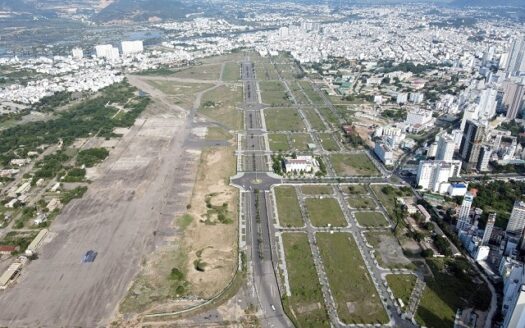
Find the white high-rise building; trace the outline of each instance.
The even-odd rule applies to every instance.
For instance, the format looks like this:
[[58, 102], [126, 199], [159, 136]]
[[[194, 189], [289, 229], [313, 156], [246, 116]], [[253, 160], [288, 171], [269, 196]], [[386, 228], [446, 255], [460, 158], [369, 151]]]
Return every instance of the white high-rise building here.
[[104, 44], [106, 45], [96, 45], [95, 47], [96, 57], [101, 58], [105, 58], [109, 60], [119, 59], [119, 52], [118, 48], [114, 47], [113, 46], [109, 44]]
[[509, 50], [506, 67], [508, 74], [515, 75], [516, 73], [525, 71], [525, 36], [523, 35], [517, 37], [511, 42], [511, 46]]
[[461, 165], [461, 161], [449, 161], [429, 160], [419, 162], [416, 182], [423, 189], [432, 191], [433, 192], [446, 192], [449, 186], [448, 182], [449, 178], [459, 176]]
[[514, 204], [508, 224], [506, 230], [507, 233], [511, 233], [516, 235], [521, 236], [525, 227], [525, 202], [517, 200]]
[[460, 231], [465, 229], [470, 223], [470, 216], [469, 218], [471, 208], [474, 198], [473, 194], [469, 192], [468, 191], [465, 195], [459, 211], [458, 218], [456, 226], [456, 229]]
[[495, 116], [496, 112], [497, 102], [496, 98], [497, 96], [497, 90], [489, 88], [482, 91], [480, 95], [477, 107], [477, 112], [480, 118], [490, 119]]
[[441, 134], [439, 137], [437, 147], [436, 157], [435, 158], [436, 160], [451, 161], [453, 158], [454, 151], [456, 147], [456, 144], [452, 136], [451, 136], [447, 134]]
[[76, 47], [72, 49], [72, 57], [75, 59], [82, 59], [83, 57], [83, 50], [81, 48], [77, 47]]
[[490, 240], [495, 223], [496, 219], [496, 213], [491, 213], [488, 218], [488, 219], [483, 235], [481, 244], [484, 246], [488, 245], [488, 244]]
[[122, 41], [121, 44], [122, 51], [123, 55], [133, 54], [142, 53], [143, 51], [143, 41], [138, 40], [140, 41]]

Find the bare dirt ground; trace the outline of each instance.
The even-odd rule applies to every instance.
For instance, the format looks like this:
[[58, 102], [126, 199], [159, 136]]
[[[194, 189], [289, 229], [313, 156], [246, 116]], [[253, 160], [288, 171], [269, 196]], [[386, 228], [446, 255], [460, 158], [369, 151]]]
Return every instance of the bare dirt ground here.
[[[187, 229], [184, 235], [184, 243], [187, 247], [188, 255], [187, 279], [192, 284], [192, 293], [203, 298], [209, 298], [223, 289], [233, 277], [237, 263], [237, 253], [236, 248], [237, 228], [238, 194], [237, 189], [230, 186], [228, 179], [235, 167], [232, 147], [222, 147], [207, 150], [202, 154], [200, 166], [191, 202], [191, 208], [188, 212], [194, 219]], [[224, 203], [228, 204], [228, 210], [233, 221], [231, 223], [223, 224], [219, 222], [212, 224], [205, 222], [207, 209], [206, 198], [210, 195], [214, 195], [211, 199], [211, 205], [220, 206]], [[194, 261], [199, 259], [207, 265], [202, 273], [194, 268]]]
[[[25, 267], [15, 286], [0, 294], [0, 325], [42, 327], [75, 326], [90, 327], [106, 325], [119, 300], [123, 297], [145, 258], [156, 246], [175, 234], [169, 227], [175, 216], [184, 211], [193, 181], [186, 181], [190, 173], [187, 166], [181, 166], [185, 159], [182, 144], [189, 132], [183, 115], [166, 101], [155, 101], [111, 152], [110, 156], [101, 167], [102, 175], [91, 184], [88, 191], [82, 199], [73, 201], [64, 208], [51, 227], [51, 235], [56, 236], [42, 247], [38, 259]], [[82, 256], [90, 249], [98, 252], [95, 263], [81, 264]]]

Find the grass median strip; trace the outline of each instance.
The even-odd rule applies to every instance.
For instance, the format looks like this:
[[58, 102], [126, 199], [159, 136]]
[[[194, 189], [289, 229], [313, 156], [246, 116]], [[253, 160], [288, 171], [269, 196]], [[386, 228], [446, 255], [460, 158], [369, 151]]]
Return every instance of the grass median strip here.
[[329, 282], [332, 293], [337, 306], [338, 317], [345, 323], [350, 324], [366, 324], [387, 323], [389, 320], [380, 299], [374, 284], [367, 270], [358, 248], [351, 234], [345, 233], [317, 233], [317, 242]]
[[309, 214], [310, 219], [313, 225], [318, 227], [325, 226], [329, 224], [333, 226], [346, 226], [347, 224], [338, 202], [332, 198], [316, 199], [318, 198], [308, 198], [305, 202], [307, 210]]
[[293, 187], [287, 186], [279, 186], [274, 189], [275, 194], [277, 203], [277, 208], [279, 219], [280, 225], [284, 227], [300, 227], [304, 225], [296, 193]]
[[317, 274], [315, 269], [311, 252], [308, 242], [306, 234], [296, 233], [286, 233], [282, 235], [285, 253], [288, 276], [291, 292], [291, 296], [285, 299], [285, 305], [288, 305], [291, 317], [297, 327], [330, 327], [329, 321], [325, 306], [323, 301], [323, 297]]

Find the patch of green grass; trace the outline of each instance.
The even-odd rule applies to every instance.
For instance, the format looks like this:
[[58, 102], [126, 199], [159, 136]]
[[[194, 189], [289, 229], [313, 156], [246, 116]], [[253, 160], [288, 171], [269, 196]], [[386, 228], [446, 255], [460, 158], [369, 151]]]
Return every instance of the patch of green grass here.
[[289, 281], [291, 292], [291, 296], [286, 298], [286, 304], [291, 308], [289, 312], [294, 322], [300, 327], [330, 327], [328, 316], [324, 305], [322, 291], [315, 268], [310, 248], [306, 234], [294, 233], [286, 233], [282, 235]]
[[375, 204], [373, 200], [370, 197], [366, 196], [355, 195], [351, 195], [348, 199], [348, 202], [351, 207], [357, 209], [371, 209], [375, 208]]
[[220, 123], [233, 130], [238, 130], [242, 128], [242, 113], [236, 109], [236, 104], [242, 102], [242, 88], [239, 86], [228, 86], [222, 85], [205, 93], [202, 98], [199, 113], [200, 113]]
[[335, 199], [331, 198], [318, 199], [314, 198], [309, 198], [305, 200], [306, 208], [309, 214], [310, 219], [313, 225], [321, 227], [327, 226], [329, 223], [333, 226], [346, 226], [347, 224], [338, 202]]
[[417, 279], [416, 275], [408, 274], [390, 274], [386, 276], [386, 280], [396, 299], [401, 299], [405, 307], [408, 306], [411, 294], [415, 286]]
[[323, 122], [319, 116], [315, 111], [314, 109], [310, 108], [305, 108], [307, 109], [303, 109], [303, 113], [305, 114], [306, 118], [310, 124], [313, 129], [319, 131], [324, 131], [326, 128]]
[[310, 82], [306, 81], [299, 81], [299, 84], [302, 86], [303, 90], [313, 104], [324, 104], [324, 102], [320, 95], [313, 88]]
[[206, 83], [196, 83], [180, 82], [160, 80], [148, 80], [147, 83], [158, 89], [164, 93], [169, 96], [173, 103], [186, 109], [191, 109], [197, 93], [205, 90], [212, 87], [214, 84]]
[[180, 229], [184, 230], [192, 223], [193, 219], [193, 217], [189, 214], [184, 214], [177, 219], [177, 223]]
[[274, 188], [280, 225], [284, 227], [300, 227], [304, 225], [296, 193], [294, 188], [290, 186], [279, 186]]
[[317, 233], [317, 242], [330, 285], [331, 291], [337, 306], [337, 311], [340, 318], [344, 323], [366, 324], [387, 323], [389, 320], [372, 280], [367, 270], [358, 248], [351, 234], [337, 232], [333, 234], [327, 233]]
[[379, 174], [379, 172], [371, 160], [363, 153], [359, 153], [357, 154], [334, 154], [330, 156], [331, 161], [337, 174], [341, 176], [375, 176]]
[[284, 85], [279, 81], [260, 81], [259, 84], [262, 100], [262, 102], [269, 105], [275, 107], [279, 107], [288, 106], [292, 103], [290, 101]]
[[490, 300], [490, 291], [487, 287], [484, 282], [478, 283], [474, 282], [480, 279], [465, 259], [456, 258], [458, 259], [428, 259], [427, 263], [430, 267], [433, 273], [434, 277], [426, 280], [427, 284], [415, 316], [417, 322], [430, 328], [451, 327], [454, 322], [455, 313], [458, 308], [463, 308], [472, 307], [484, 311], [489, 308]]
[[375, 212], [372, 211], [368, 212], [356, 212], [354, 213], [355, 217], [359, 224], [360, 225], [366, 227], [379, 227], [388, 226], [388, 222], [385, 218], [383, 214], [380, 212]]
[[289, 149], [288, 138], [286, 134], [268, 134], [269, 143], [271, 152], [272, 151], [288, 151]]
[[290, 138], [292, 149], [299, 151], [305, 151], [309, 150], [308, 148], [308, 144], [313, 142], [309, 134], [305, 133], [292, 133], [291, 135], [290, 133]]
[[334, 113], [331, 109], [324, 107], [322, 107], [318, 109], [318, 110], [325, 120], [326, 121], [334, 127], [339, 128], [340, 124], [338, 117]]
[[231, 62], [227, 62], [229, 63], [225, 63], [222, 79], [224, 81], [236, 81], [240, 79], [240, 65], [237, 63]]
[[277, 109], [268, 109], [264, 110], [264, 114], [267, 128], [271, 131], [303, 131], [305, 128], [304, 124], [299, 114], [296, 109], [290, 108], [281, 108]]
[[407, 189], [399, 188], [395, 188], [389, 185], [371, 185], [371, 187], [378, 199], [382, 204], [385, 208], [390, 216], [390, 217], [394, 217], [394, 212], [395, 204], [397, 197], [410, 196], [412, 194], [409, 188]]
[[192, 66], [188, 68], [179, 71], [172, 75], [175, 77], [180, 78], [203, 80], [219, 80], [222, 64], [211, 64], [209, 65], [204, 65]]
[[301, 189], [304, 194], [311, 195], [319, 195], [323, 194], [324, 195], [328, 195], [333, 193], [333, 190], [331, 186], [327, 185], [304, 185], [300, 187], [302, 188]]
[[320, 133], [319, 136], [321, 139], [321, 143], [323, 147], [326, 151], [336, 151], [340, 150], [339, 146], [333, 138], [333, 136], [329, 133]]

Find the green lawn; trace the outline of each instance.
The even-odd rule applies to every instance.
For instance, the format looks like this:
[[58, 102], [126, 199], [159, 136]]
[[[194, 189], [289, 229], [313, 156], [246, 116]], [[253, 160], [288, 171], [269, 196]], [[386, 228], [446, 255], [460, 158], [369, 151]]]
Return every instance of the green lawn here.
[[306, 118], [314, 130], [323, 131], [326, 129], [326, 128], [323, 122], [319, 116], [315, 111], [314, 109], [310, 108], [305, 108], [307, 109], [303, 109], [303, 113], [305, 114]]
[[360, 225], [366, 227], [379, 227], [388, 226], [388, 222], [385, 218], [383, 214], [380, 212], [366, 211], [368, 212], [355, 212], [354, 214], [359, 224]]
[[289, 99], [284, 85], [279, 81], [260, 81], [259, 84], [262, 100], [262, 102], [271, 106], [276, 107], [281, 107], [288, 106], [291, 104]]
[[334, 154], [330, 156], [331, 161], [337, 174], [341, 176], [375, 176], [379, 174], [379, 172], [367, 155], [363, 153], [357, 154]]
[[242, 87], [238, 86], [230, 86], [222, 85], [207, 92], [202, 96], [201, 105], [199, 109], [199, 113], [219, 122], [233, 130], [238, 130], [242, 128], [242, 113], [236, 109], [236, 105], [242, 101]]
[[347, 192], [350, 194], [355, 195], [364, 194], [368, 193], [368, 191], [364, 184], [352, 184], [348, 186]]
[[330, 285], [331, 291], [337, 306], [337, 311], [340, 318], [344, 323], [366, 324], [387, 323], [389, 320], [372, 280], [367, 270], [358, 248], [351, 234], [345, 233], [317, 233], [317, 242]]
[[334, 127], [338, 128], [340, 127], [340, 123], [338, 117], [333, 113], [331, 109], [324, 107], [322, 107], [317, 110], [320, 112], [320, 113], [328, 123], [329, 123]]
[[266, 59], [261, 58], [261, 59], [256, 61], [255, 63], [256, 77], [258, 80], [278, 80], [279, 76], [278, 78], [277, 72], [274, 67], [269, 61], [270, 60]]
[[325, 185], [305, 185], [301, 187], [301, 189], [304, 194], [311, 195], [332, 194], [333, 190], [331, 186]]
[[370, 197], [366, 196], [355, 195], [351, 195], [348, 199], [348, 202], [351, 207], [357, 209], [371, 209], [375, 208], [375, 204], [373, 200]]
[[284, 227], [300, 227], [304, 225], [296, 193], [293, 187], [289, 186], [279, 186], [274, 188], [277, 204], [277, 208], [280, 225]]
[[302, 87], [305, 93], [312, 102], [312, 103], [317, 104], [324, 104], [324, 102], [320, 95], [314, 90], [310, 82], [306, 81], [299, 81], [299, 83]]
[[[473, 277], [477, 277], [470, 265], [465, 259], [430, 259], [426, 261], [434, 274], [434, 278], [425, 280], [427, 284], [425, 289], [415, 317], [417, 322], [430, 328], [452, 327], [456, 310], [459, 308], [474, 307], [483, 311], [489, 308], [490, 300], [490, 291], [484, 283], [480, 284], [474, 283]], [[467, 268], [460, 273], [450, 273], [451, 269], [451, 265]]]
[[290, 137], [292, 148], [293, 149], [299, 151], [305, 151], [309, 150], [308, 148], [308, 144], [313, 142], [309, 134], [305, 133], [292, 133], [291, 135], [290, 133]]
[[305, 200], [305, 203], [312, 225], [321, 227], [330, 224], [333, 226], [346, 226], [347, 223], [341, 210], [339, 204], [335, 199], [331, 198], [318, 199], [314, 198], [309, 198]]
[[327, 151], [336, 151], [340, 150], [339, 146], [333, 138], [332, 134], [328, 133], [320, 133], [319, 136], [320, 137], [323, 148]]
[[282, 151], [288, 151], [289, 149], [288, 138], [286, 134], [268, 134], [269, 143], [270, 147], [270, 150], [275, 152]]
[[204, 80], [219, 80], [222, 64], [210, 64], [208, 65], [202, 65], [192, 66], [188, 68], [181, 70], [171, 76], [173, 76], [178, 78], [182, 78]]
[[286, 233], [282, 235], [291, 293], [291, 296], [286, 298], [284, 304], [290, 308], [288, 312], [297, 327], [330, 327], [329, 319], [324, 305], [322, 291], [314, 265], [310, 247], [307, 238], [306, 234], [298, 233]]
[[417, 279], [416, 275], [408, 274], [390, 274], [386, 276], [386, 280], [396, 299], [401, 299], [405, 307], [407, 306], [410, 299], [411, 294], [415, 286]]
[[297, 110], [290, 108], [280, 108], [276, 109], [268, 109], [264, 110], [265, 121], [267, 126], [268, 130], [273, 131], [303, 131], [305, 127], [301, 118]]
[[225, 81], [236, 81], [240, 79], [240, 64], [232, 62], [229, 62], [225, 64], [222, 78], [224, 82]]

